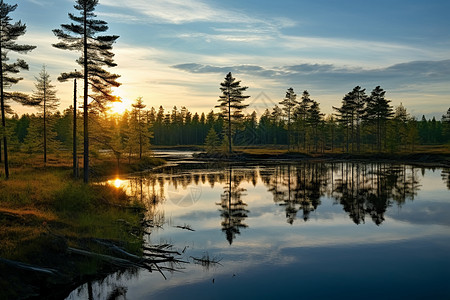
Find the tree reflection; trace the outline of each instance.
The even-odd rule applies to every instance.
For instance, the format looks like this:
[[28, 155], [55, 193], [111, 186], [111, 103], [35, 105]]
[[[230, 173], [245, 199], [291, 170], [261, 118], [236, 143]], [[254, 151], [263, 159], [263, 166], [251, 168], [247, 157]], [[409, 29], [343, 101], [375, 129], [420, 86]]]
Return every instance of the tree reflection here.
[[216, 204], [220, 206], [221, 216], [224, 220], [221, 222], [222, 230], [226, 235], [226, 238], [230, 245], [231, 245], [237, 234], [240, 234], [240, 230], [249, 226], [242, 222], [247, 218], [249, 212], [246, 208], [247, 204], [243, 202], [241, 198], [246, 189], [239, 187], [242, 179], [246, 177], [246, 172], [242, 173], [234, 173], [232, 167], [229, 167], [225, 173], [226, 175], [226, 183], [224, 186], [224, 191], [221, 196], [221, 202]]
[[304, 221], [308, 220], [311, 212], [316, 210], [320, 203], [321, 197], [325, 195], [335, 199], [337, 204], [342, 205], [344, 211], [348, 213], [355, 224], [364, 223], [366, 216], [370, 217], [375, 224], [379, 225], [385, 220], [384, 215], [388, 207], [394, 204], [401, 206], [408, 200], [413, 200], [420, 187], [416, 176], [417, 170], [413, 166], [384, 164], [380, 163], [368, 164], [346, 162], [337, 164], [331, 163], [303, 162], [296, 165], [276, 166], [271, 172], [264, 170], [260, 172], [261, 179], [273, 196], [273, 201], [281, 206], [285, 207], [285, 213], [288, 224], [293, 224], [300, 209]]
[[265, 173], [261, 175], [263, 181], [269, 188], [269, 190], [273, 195], [274, 202], [285, 208], [286, 219], [289, 224], [293, 224], [299, 211], [302, 211], [302, 217], [304, 221], [308, 220], [311, 212], [317, 209], [320, 204], [320, 198], [324, 193], [324, 176], [323, 172], [327, 171], [322, 164], [308, 163], [305, 163], [295, 166], [290, 165], [275, 167], [272, 174]]
[[[177, 190], [186, 189], [191, 185], [197, 186], [201, 184], [209, 185], [212, 189], [218, 183], [224, 185], [224, 190], [221, 196], [220, 207], [222, 222], [222, 230], [231, 244], [241, 229], [248, 227], [244, 222], [248, 216], [249, 210], [241, 198], [247, 190], [241, 187], [242, 182], [256, 186], [259, 180], [266, 186], [276, 204], [283, 208], [287, 223], [293, 224], [297, 218], [302, 218], [305, 222], [309, 220], [312, 212], [316, 211], [321, 204], [321, 198], [325, 196], [335, 200], [335, 204], [339, 204], [355, 224], [365, 223], [368, 218], [378, 225], [384, 223], [386, 210], [393, 205], [400, 207], [408, 200], [413, 200], [420, 188], [417, 174], [421, 169], [412, 166], [395, 164], [381, 163], [342, 162], [338, 163], [305, 161], [300, 163], [273, 166], [236, 168], [229, 167], [224, 171], [216, 168], [205, 172], [205, 169], [192, 169], [192, 164], [186, 167], [180, 166], [169, 166], [165, 168], [158, 174], [148, 174], [132, 179], [131, 184], [132, 194], [142, 202], [146, 204], [150, 216], [159, 220], [164, 224], [164, 217], [160, 205], [165, 199], [164, 186]], [[445, 168], [442, 172], [442, 177], [450, 189], [450, 168]]]
[[446, 184], [447, 188], [450, 189], [450, 168], [445, 168], [443, 169], [441, 174], [442, 178]]

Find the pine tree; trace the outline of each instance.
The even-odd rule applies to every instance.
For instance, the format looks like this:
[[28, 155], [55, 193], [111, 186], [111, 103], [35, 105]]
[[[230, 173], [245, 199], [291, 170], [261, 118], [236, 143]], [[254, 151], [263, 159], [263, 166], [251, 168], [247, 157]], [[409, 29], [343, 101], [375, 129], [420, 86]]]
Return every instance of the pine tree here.
[[[303, 142], [303, 148], [306, 149], [307, 127], [308, 112], [313, 102], [308, 91], [306, 89], [302, 94], [301, 100], [299, 104], [299, 105], [295, 111], [296, 126], [298, 131], [298, 141], [300, 145], [300, 140], [304, 141]], [[303, 136], [300, 136], [300, 132], [301, 134]]]
[[205, 143], [207, 150], [208, 153], [213, 153], [217, 152], [217, 151], [220, 146], [220, 140], [215, 130], [211, 126], [211, 128], [209, 131], [207, 137], [206, 135]]
[[319, 132], [319, 128], [323, 120], [323, 116], [325, 115], [320, 112], [320, 110], [319, 103], [313, 100], [312, 99], [312, 103], [308, 111], [307, 123], [311, 130], [312, 134], [312, 138], [316, 153], [318, 150]]
[[36, 89], [33, 93], [32, 97], [34, 105], [37, 105], [39, 111], [41, 111], [43, 118], [43, 143], [44, 159], [44, 163], [47, 163], [47, 135], [48, 119], [48, 115], [55, 111], [59, 104], [59, 100], [56, 96], [55, 86], [51, 83], [50, 76], [47, 72], [44, 65], [39, 75], [39, 77], [35, 77], [36, 81], [35, 86]]
[[215, 107], [221, 108], [221, 113], [225, 121], [226, 134], [228, 139], [228, 153], [231, 154], [232, 150], [232, 136], [240, 121], [244, 115], [242, 114], [242, 110], [248, 106], [243, 104], [241, 102], [250, 97], [242, 94], [247, 90], [248, 87], [241, 87], [240, 85], [241, 81], [237, 81], [232, 76], [230, 71], [226, 76], [224, 82], [219, 85], [221, 85], [220, 89], [222, 93], [219, 100], [220, 104]]
[[346, 151], [348, 154], [349, 150], [350, 133], [350, 129], [352, 126], [353, 122], [354, 114], [352, 106], [351, 97], [348, 93], [343, 97], [341, 107], [334, 107], [332, 108], [338, 112], [336, 114], [337, 120], [341, 126], [345, 131], [345, 137]]
[[36, 46], [26, 45], [19, 45], [15, 42], [19, 37], [25, 34], [26, 30], [26, 25], [21, 23], [21, 20], [15, 23], [11, 23], [12, 20], [9, 14], [17, 9], [17, 4], [13, 5], [9, 5], [2, 0], [0, 0], [0, 77], [0, 99], [2, 123], [2, 131], [4, 151], [4, 159], [5, 179], [9, 178], [8, 154], [7, 143], [6, 114], [10, 108], [8, 104], [8, 100], [13, 100], [24, 103], [28, 101], [28, 97], [23, 93], [6, 92], [5, 89], [10, 87], [14, 84], [18, 83], [23, 78], [10, 76], [10, 74], [16, 74], [20, 72], [20, 70], [28, 70], [28, 65], [23, 59], [18, 59], [13, 63], [6, 63], [9, 59], [8, 54], [10, 51], [22, 54], [26, 53], [34, 49]]
[[394, 113], [393, 118], [390, 124], [392, 128], [391, 129], [391, 134], [388, 138], [390, 139], [391, 149], [395, 150], [397, 145], [406, 146], [408, 139], [408, 123], [411, 119], [409, 114], [401, 102], [400, 105], [396, 107]]
[[370, 123], [375, 124], [376, 128], [376, 136], [378, 152], [382, 150], [382, 142], [383, 142], [386, 130], [386, 122], [392, 117], [393, 113], [393, 107], [389, 104], [391, 101], [385, 98], [385, 91], [378, 85], [371, 93], [370, 97], [367, 98], [367, 101], [364, 118]]
[[290, 150], [291, 140], [291, 124], [294, 116], [293, 115], [295, 107], [300, 103], [296, 100], [296, 95], [292, 87], [287, 90], [285, 98], [280, 102], [279, 102], [283, 107], [284, 115], [287, 119], [287, 132], [288, 138], [287, 136], [288, 144], [288, 150]]
[[345, 95], [342, 101], [342, 104], [340, 108], [333, 107], [337, 112], [338, 119], [341, 124], [345, 128], [346, 132], [346, 148], [348, 153], [350, 141], [352, 146], [352, 151], [354, 151], [354, 144], [356, 140], [357, 152], [361, 151], [360, 150], [361, 122], [363, 118], [365, 111], [365, 103], [367, 102], [367, 98], [365, 94], [365, 89], [361, 89], [361, 86], [356, 86], [353, 90]]
[[446, 113], [446, 114], [442, 116], [443, 135], [443, 138], [445, 143], [449, 143], [450, 141], [450, 108], [449, 108]]
[[[54, 34], [62, 41], [53, 45], [57, 49], [76, 51], [81, 52], [81, 57], [76, 61], [82, 68], [84, 72], [73, 72], [60, 74], [62, 79], [76, 78], [82, 76], [84, 83], [83, 107], [84, 141], [84, 181], [86, 184], [89, 180], [89, 108], [104, 109], [106, 102], [118, 100], [111, 93], [111, 87], [117, 87], [121, 84], [116, 81], [119, 75], [110, 73], [103, 68], [116, 66], [113, 60], [114, 55], [111, 51], [113, 45], [119, 36], [112, 35], [97, 35], [100, 33], [107, 31], [108, 27], [106, 22], [96, 19], [94, 12], [99, 0], [76, 0], [76, 5], [73, 7], [80, 12], [80, 16], [69, 13], [69, 17], [72, 22], [71, 24], [63, 24], [60, 29], [53, 30]], [[88, 98], [94, 99], [90, 104]]]
[[139, 159], [142, 159], [143, 150], [149, 148], [149, 142], [151, 137], [148, 124], [145, 119], [143, 115], [143, 109], [147, 106], [143, 102], [141, 97], [139, 97], [134, 104], [132, 104], [133, 109], [131, 113], [132, 121], [131, 119], [132, 131], [132, 139], [137, 141], [136, 142], [139, 146]]
[[55, 126], [56, 118], [49, 114], [47, 117], [47, 131], [45, 134], [47, 140], [45, 141], [44, 136], [44, 128], [43, 115], [34, 116], [33, 114], [30, 120], [30, 124], [27, 130], [28, 132], [24, 140], [22, 147], [24, 151], [30, 154], [38, 152], [41, 153], [44, 151], [44, 141], [46, 142], [47, 150], [55, 150], [60, 147], [61, 143], [57, 139], [57, 134], [55, 130]]
[[354, 119], [356, 130], [356, 136], [357, 150], [358, 154], [360, 152], [361, 136], [361, 121], [362, 121], [365, 110], [365, 105], [367, 101], [367, 97], [365, 93], [365, 89], [363, 89], [359, 86], [357, 86], [351, 91], [354, 112], [355, 120]]

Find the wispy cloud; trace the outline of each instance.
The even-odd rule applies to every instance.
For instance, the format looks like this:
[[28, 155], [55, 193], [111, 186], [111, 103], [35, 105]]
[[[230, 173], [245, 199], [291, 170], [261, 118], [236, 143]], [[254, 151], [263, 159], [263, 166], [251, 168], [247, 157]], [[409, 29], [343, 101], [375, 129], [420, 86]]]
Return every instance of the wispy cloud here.
[[27, 1], [32, 3], [43, 7], [50, 4], [49, 1], [41, 0], [29, 0]]
[[[141, 0], [135, 0], [127, 3], [127, 8], [139, 13], [142, 16], [150, 17], [150, 22], [156, 22], [176, 24], [195, 22], [217, 22], [232, 23], [236, 22], [241, 23], [249, 23], [260, 22], [260, 21], [245, 14], [239, 12], [212, 6], [209, 4], [202, 1], [194, 0], [155, 0], [151, 1]], [[123, 7], [123, 3], [113, 0], [102, 0], [102, 5], [113, 7]], [[286, 20], [282, 19], [280, 23], [289, 24]]]

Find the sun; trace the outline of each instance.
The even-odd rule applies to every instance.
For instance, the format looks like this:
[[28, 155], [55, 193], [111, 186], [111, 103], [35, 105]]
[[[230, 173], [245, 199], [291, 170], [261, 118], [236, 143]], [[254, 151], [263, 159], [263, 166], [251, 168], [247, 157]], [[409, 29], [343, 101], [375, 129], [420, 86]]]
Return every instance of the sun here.
[[123, 91], [119, 89], [114, 89], [112, 93], [112, 94], [116, 99], [117, 101], [112, 102], [108, 105], [111, 114], [122, 114], [128, 109], [130, 109], [131, 105], [131, 103], [125, 95]]
[[122, 101], [112, 102], [112, 103], [110, 107], [111, 108], [111, 112], [115, 114], [123, 114], [129, 107], [129, 101], [128, 101], [125, 99], [119, 99]]

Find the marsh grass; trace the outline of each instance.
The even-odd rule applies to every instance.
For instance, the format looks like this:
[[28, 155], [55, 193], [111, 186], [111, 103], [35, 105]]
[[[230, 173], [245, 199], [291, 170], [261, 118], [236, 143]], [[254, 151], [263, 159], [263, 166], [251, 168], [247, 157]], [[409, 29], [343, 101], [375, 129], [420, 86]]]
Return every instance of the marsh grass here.
[[[142, 217], [138, 204], [132, 203], [124, 191], [108, 185], [86, 185], [81, 182], [71, 179], [71, 171], [63, 169], [21, 167], [12, 169], [10, 180], [0, 180], [0, 253], [0, 257], [17, 259], [21, 257], [27, 257], [22, 249], [24, 244], [34, 240], [36, 244], [36, 249], [29, 248], [31, 252], [39, 253], [39, 239], [48, 234], [67, 237], [72, 246], [77, 246], [77, 241], [86, 238], [98, 238], [122, 241], [131, 245], [129, 249], [137, 249], [134, 245], [139, 242], [139, 236], [130, 235], [128, 226], [139, 228]], [[137, 205], [138, 209], [132, 209]], [[125, 227], [123, 224], [131, 224]], [[122, 223], [116, 220], [123, 220]], [[45, 252], [45, 248], [40, 250]]]
[[[303, 150], [295, 148], [289, 151], [288, 151], [286, 146], [282, 145], [262, 145], [258, 146], [236, 146], [234, 147], [236, 151], [245, 153], [253, 155], [279, 155], [288, 153], [311, 154], [311, 153]], [[433, 154], [450, 155], [450, 143], [445, 145], [421, 145], [415, 146], [413, 151], [409, 148], [400, 148], [395, 151], [395, 154], [399, 155], [424, 154]], [[379, 154], [379, 152], [374, 150], [370, 147], [366, 147], [362, 149], [360, 154], [368, 155], [375, 154]], [[333, 151], [328, 149], [323, 152], [325, 154], [341, 154], [346, 152], [340, 147], [336, 147]], [[391, 151], [387, 150], [381, 153], [391, 154]]]

